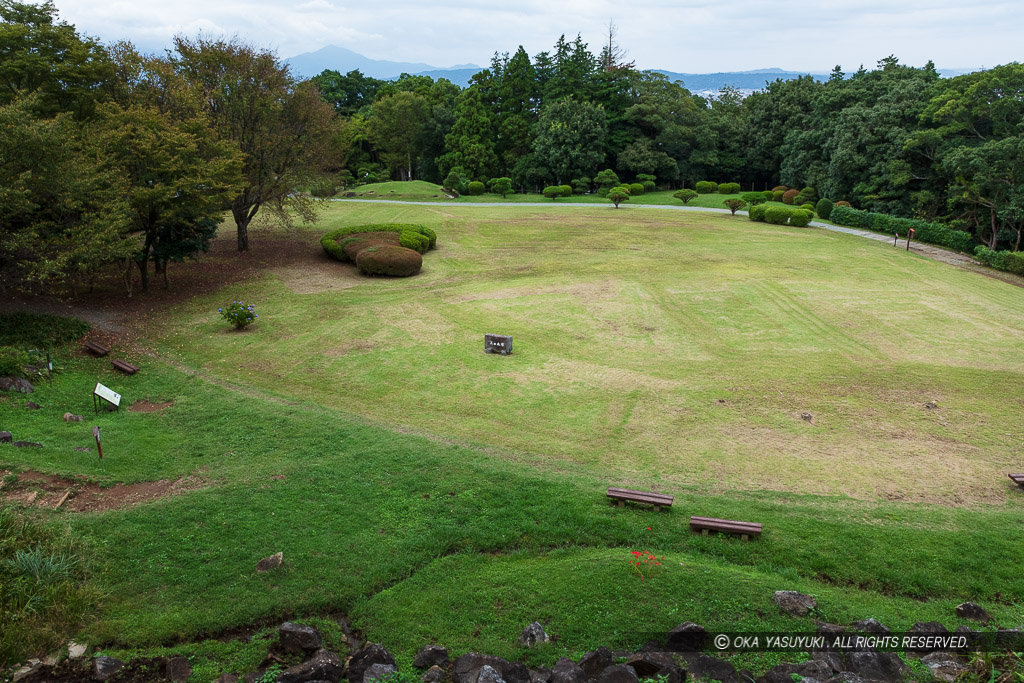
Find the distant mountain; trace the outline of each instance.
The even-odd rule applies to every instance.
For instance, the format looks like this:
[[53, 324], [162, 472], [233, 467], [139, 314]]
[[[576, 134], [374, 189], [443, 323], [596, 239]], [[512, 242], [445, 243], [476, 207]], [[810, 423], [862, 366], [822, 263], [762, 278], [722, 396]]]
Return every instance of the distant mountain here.
[[[462, 64], [446, 69], [422, 63], [410, 63], [371, 59], [345, 48], [337, 46], [328, 46], [315, 51], [294, 56], [284, 60], [296, 75], [303, 78], [311, 78], [326, 69], [332, 69], [343, 74], [357, 69], [365, 76], [382, 79], [394, 79], [403, 73], [430, 75], [435, 78], [448, 76], [444, 74], [450, 73], [461, 80], [460, 85], [468, 84], [468, 78], [481, 69], [474, 64]], [[465, 77], [463, 72], [469, 72]]]
[[[764, 88], [766, 83], [778, 80], [791, 80], [808, 74], [804, 72], [787, 71], [776, 68], [768, 68], [759, 70], [736, 72], [724, 72], [704, 74], [681, 73], [664, 70], [653, 70], [666, 76], [671, 80], [680, 80], [689, 91], [696, 93], [717, 92], [726, 86], [730, 86], [746, 93]], [[830, 74], [811, 73], [816, 80], [823, 80]]]

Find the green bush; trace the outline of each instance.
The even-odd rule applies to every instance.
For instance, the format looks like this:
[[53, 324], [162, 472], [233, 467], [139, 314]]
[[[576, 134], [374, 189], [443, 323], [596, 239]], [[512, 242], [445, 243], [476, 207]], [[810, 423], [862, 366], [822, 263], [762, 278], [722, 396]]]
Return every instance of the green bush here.
[[414, 275], [421, 271], [422, 263], [422, 257], [419, 252], [404, 247], [391, 245], [375, 245], [362, 250], [358, 254], [356, 258], [356, 266], [362, 272], [369, 275], [384, 275], [400, 277], [406, 277]]
[[640, 196], [644, 194], [645, 190], [644, 186], [640, 183], [631, 183], [628, 187], [631, 197]]
[[321, 239], [321, 245], [330, 257], [343, 262], [354, 262], [359, 251], [365, 248], [381, 244], [382, 240], [366, 233], [397, 233], [394, 238], [388, 238], [388, 242], [393, 240], [400, 245], [404, 239], [406, 243], [418, 245], [415, 248], [424, 252], [436, 246], [436, 234], [433, 230], [417, 224], [369, 224], [350, 226], [339, 228], [324, 235]]
[[[595, 176], [594, 181], [599, 187], [608, 190], [614, 187], [620, 186], [620, 181], [616, 173], [610, 169], [606, 169], [601, 171]], [[606, 191], [602, 196], [608, 195]]]
[[511, 179], [507, 177], [496, 177], [489, 180], [488, 184], [492, 192], [496, 194], [500, 194], [504, 198], [508, 193], [512, 191], [513, 184]]
[[784, 191], [772, 191], [772, 196], [771, 200], [777, 202], [782, 202]]
[[624, 201], [628, 201], [630, 197], [630, 191], [628, 187], [624, 186], [617, 187], [611, 188], [606, 193], [607, 198], [613, 202], [615, 208], [618, 208], [620, 203]]
[[604, 198], [607, 197], [611, 188], [602, 187], [597, 190], [596, 194], [600, 197]]
[[974, 251], [975, 257], [983, 264], [990, 267], [1024, 276], [1024, 253], [1020, 252], [1006, 251], [994, 251], [983, 245], [978, 245]]
[[571, 197], [573, 194], [573, 190], [571, 185], [561, 185], [560, 188], [562, 197]]
[[768, 201], [763, 192], [748, 192], [741, 195], [741, 199], [751, 206], [755, 206]]
[[774, 192], [771, 190], [766, 190], [761, 193], [764, 195], [766, 201], [772, 201], [774, 198]]
[[584, 177], [572, 181], [571, 183], [575, 194], [585, 194], [590, 188], [591, 183], [590, 178]]
[[772, 192], [781, 192], [783, 193], [790, 189], [788, 186], [783, 185], [779, 185], [772, 188]]
[[871, 214], [865, 211], [854, 209], [848, 205], [844, 206], [840, 203], [836, 203], [831, 214], [831, 221], [838, 225], [859, 228], [872, 228]]
[[[889, 234], [896, 234], [902, 237], [906, 236], [911, 228], [915, 231], [914, 239], [924, 242], [947, 247], [962, 252], [970, 253], [976, 243], [970, 233], [949, 228], [945, 226], [919, 219], [911, 219], [901, 218], [879, 213], [868, 213], [872, 229]], [[838, 209], [833, 211], [833, 218]]]
[[723, 183], [718, 185], [718, 192], [721, 194], [737, 194], [740, 189], [740, 183]]
[[654, 192], [656, 189], [656, 182], [649, 180], [644, 180], [641, 184], [643, 187], [645, 192]]
[[468, 184], [467, 189], [467, 193], [472, 196], [478, 196], [483, 195], [485, 191], [485, 187], [484, 183], [477, 181], [473, 181]]
[[723, 201], [723, 205], [730, 210], [732, 215], [735, 215], [736, 211], [746, 208], [748, 206], [746, 202], [740, 199], [731, 198]]
[[706, 194], [713, 193], [717, 190], [718, 184], [712, 181], [700, 181], [696, 183], [696, 191], [700, 194]]
[[817, 214], [824, 220], [829, 220], [834, 206], [832, 201], [826, 198], [822, 198], [817, 203], [815, 209]]
[[419, 233], [428, 237], [429, 243], [429, 248], [433, 249], [436, 245], [437, 236], [434, 230], [421, 225], [417, 225], [416, 228]]
[[0, 345], [8, 345], [29, 348], [37, 348], [44, 349], [76, 341], [82, 338], [91, 328], [88, 322], [76, 318], [34, 313], [15, 312], [17, 313], [0, 314]]
[[800, 190], [800, 194], [805, 197], [806, 197], [809, 202], [814, 203], [817, 198], [817, 192], [815, 188], [811, 187], [806, 187]]
[[683, 202], [684, 205], [688, 203], [691, 200], [699, 196], [699, 194], [694, 190], [685, 188], [674, 192], [673, 197], [678, 199]]
[[798, 207], [804, 204], [810, 203], [814, 204], [804, 195], [800, 192], [793, 200], [793, 205]]
[[789, 220], [790, 220], [790, 224], [796, 227], [805, 227], [809, 224], [813, 217], [813, 211], [808, 210], [801, 208], [792, 210]]
[[780, 225], [784, 225], [788, 223], [793, 210], [788, 207], [768, 206], [765, 212], [765, 221], [771, 224]]
[[550, 186], [546, 186], [542, 191], [543, 196], [550, 199], [554, 201], [557, 198], [562, 196], [562, 190], [561, 186], [555, 185]]
[[782, 202], [788, 205], [793, 205], [795, 199], [799, 194], [799, 190], [792, 189], [784, 192], [781, 199]]
[[430, 248], [430, 240], [428, 236], [415, 231], [404, 231], [399, 234], [399, 245], [406, 248], [414, 250], [422, 254], [427, 252]]
[[24, 375], [24, 366], [30, 363], [27, 352], [12, 346], [0, 346], [0, 376], [20, 377]]
[[239, 330], [243, 329], [254, 322], [258, 317], [253, 304], [247, 305], [240, 301], [234, 301], [226, 307], [217, 309], [221, 316], [232, 324], [235, 328]]
[[751, 221], [764, 222], [766, 211], [768, 207], [763, 204], [752, 205], [748, 211], [748, 217]]
[[809, 211], [813, 214], [815, 210], [815, 206], [809, 202], [804, 202], [799, 205], [801, 209]]

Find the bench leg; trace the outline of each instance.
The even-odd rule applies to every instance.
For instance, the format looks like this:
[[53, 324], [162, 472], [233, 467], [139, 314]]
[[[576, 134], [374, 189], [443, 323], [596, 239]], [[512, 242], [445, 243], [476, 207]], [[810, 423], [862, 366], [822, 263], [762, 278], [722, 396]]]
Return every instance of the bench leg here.
[[658, 505], [654, 505], [653, 507], [655, 512], [660, 512], [661, 507]]
[[701, 535], [706, 536], [710, 533], [708, 529], [702, 529], [701, 531]]
[[616, 502], [617, 507], [624, 507], [624, 501], [620, 500]]
[[747, 534], [741, 534], [741, 540], [745, 541], [749, 541], [749, 535]]

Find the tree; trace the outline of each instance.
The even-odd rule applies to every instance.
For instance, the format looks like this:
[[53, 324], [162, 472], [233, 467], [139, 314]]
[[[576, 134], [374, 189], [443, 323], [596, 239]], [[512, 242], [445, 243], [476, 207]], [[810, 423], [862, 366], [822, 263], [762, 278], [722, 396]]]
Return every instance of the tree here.
[[328, 164], [335, 153], [333, 145], [335, 131], [332, 108], [321, 99], [316, 85], [310, 82], [299, 83], [273, 53], [236, 41], [215, 40], [202, 37], [191, 39], [175, 37], [175, 66], [188, 83], [199, 89], [208, 107], [210, 125], [216, 134], [235, 143], [243, 155], [243, 186], [231, 201], [231, 212], [236, 224], [238, 250], [248, 250], [248, 227], [262, 209], [284, 226], [291, 225], [293, 213], [308, 223], [316, 218], [316, 203], [312, 198], [297, 193], [299, 189], [311, 184]]
[[562, 186], [558, 185], [551, 185], [553, 186], [548, 186], [543, 189], [542, 193], [544, 197], [549, 198], [553, 201], [559, 197], [563, 196]]
[[609, 190], [613, 187], [617, 186], [621, 183], [616, 173], [610, 169], [606, 169], [599, 172], [594, 178], [594, 182], [601, 188]]
[[413, 180], [413, 161], [418, 144], [421, 140], [421, 130], [428, 111], [428, 105], [425, 97], [408, 91], [400, 91], [390, 95], [384, 96], [372, 105], [372, 114], [368, 121], [368, 130], [371, 143], [381, 150], [381, 160], [391, 169], [398, 168], [402, 180]]
[[692, 189], [681, 189], [673, 194], [673, 197], [678, 199], [682, 201], [685, 206], [689, 201], [699, 196], [699, 193]]
[[318, 87], [321, 98], [332, 106], [339, 115], [350, 116], [354, 114], [364, 107], [370, 105], [376, 98], [378, 92], [387, 82], [363, 75], [359, 70], [353, 70], [344, 75], [334, 70], [325, 70], [311, 79]]
[[[976, 147], [960, 146], [946, 155], [943, 164], [945, 169], [954, 179], [950, 189], [958, 194], [961, 200], [989, 210], [989, 233], [987, 242], [990, 249], [996, 250], [1002, 228], [1015, 234], [1014, 251], [1019, 250], [1024, 229], [1024, 138], [1015, 136], [989, 140]], [[978, 238], [982, 239], [983, 231], [979, 230]]]
[[723, 201], [723, 204], [730, 210], [732, 215], [735, 215], [736, 211], [747, 207], [747, 203], [740, 199], [728, 199]]
[[613, 187], [608, 191], [607, 198], [612, 201], [616, 209], [619, 208], [620, 203], [624, 201], [628, 201], [630, 197], [630, 192], [628, 188], [621, 186], [617, 187]]
[[512, 191], [512, 180], [507, 177], [502, 177], [498, 178], [492, 178], [489, 183], [492, 192], [501, 194], [504, 199], [508, 192]]
[[456, 167], [464, 169], [472, 178], [486, 178], [492, 175], [498, 164], [497, 156], [494, 150], [491, 113], [485, 102], [485, 95], [478, 83], [489, 78], [489, 72], [484, 71], [484, 75], [478, 74], [473, 78], [479, 77], [477, 82], [462, 91], [456, 103], [454, 124], [445, 138], [447, 153], [437, 159], [438, 166], [443, 174]]
[[603, 110], [601, 106], [579, 101], [572, 97], [546, 106], [541, 113], [538, 125], [538, 132], [534, 145], [534, 155], [552, 172], [559, 183], [584, 174], [597, 167], [603, 162], [606, 127]]

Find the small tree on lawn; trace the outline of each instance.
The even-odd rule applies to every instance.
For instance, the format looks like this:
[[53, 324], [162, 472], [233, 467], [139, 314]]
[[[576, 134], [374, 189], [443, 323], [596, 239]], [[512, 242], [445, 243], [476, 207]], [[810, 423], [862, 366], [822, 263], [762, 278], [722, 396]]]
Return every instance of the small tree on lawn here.
[[507, 177], [501, 177], [499, 178], [492, 178], [490, 181], [490, 187], [492, 192], [499, 194], [504, 198], [506, 197], [507, 193], [511, 191], [512, 187], [512, 180]]
[[619, 208], [619, 204], [624, 201], [628, 201], [630, 197], [630, 191], [626, 188], [621, 186], [619, 187], [615, 187], [610, 189], [606, 197], [613, 202], [616, 209]]
[[554, 200], [559, 197], [563, 195], [563, 191], [562, 186], [556, 185], [548, 186], [543, 189], [542, 193], [544, 197]]
[[728, 199], [722, 203], [731, 211], [732, 215], [735, 215], [736, 211], [747, 207], [747, 203], [745, 201], [738, 199]]
[[681, 189], [673, 194], [673, 197], [678, 199], [682, 201], [685, 206], [690, 200], [692, 200], [700, 195], [694, 190], [690, 189]]

